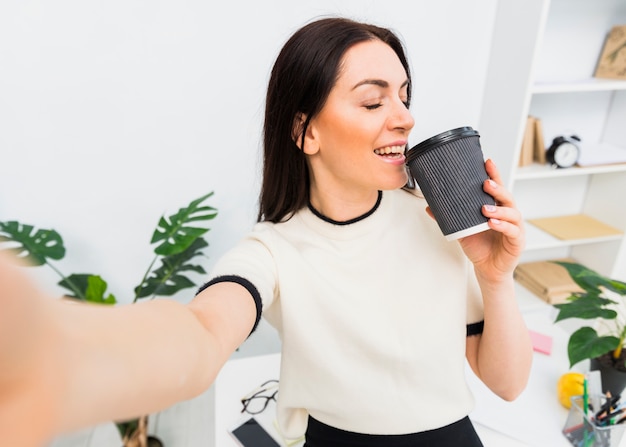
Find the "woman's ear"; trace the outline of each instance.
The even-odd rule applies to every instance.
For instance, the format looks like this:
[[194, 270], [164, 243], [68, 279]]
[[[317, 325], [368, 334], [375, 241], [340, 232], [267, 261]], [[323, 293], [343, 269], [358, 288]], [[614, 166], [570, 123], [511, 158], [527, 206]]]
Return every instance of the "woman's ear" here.
[[319, 145], [312, 129], [310, 125], [311, 123], [306, 114], [299, 112], [294, 119], [292, 138], [297, 147], [306, 154], [310, 155], [315, 153], [319, 150]]

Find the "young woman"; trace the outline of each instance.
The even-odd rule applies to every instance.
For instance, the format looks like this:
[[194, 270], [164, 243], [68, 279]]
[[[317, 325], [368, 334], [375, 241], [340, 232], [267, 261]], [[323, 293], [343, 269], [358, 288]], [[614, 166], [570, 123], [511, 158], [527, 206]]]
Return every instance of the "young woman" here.
[[[339, 18], [327, 18], [310, 23], [296, 32], [284, 46], [274, 66], [267, 93], [264, 135], [264, 177], [260, 200], [259, 221], [250, 234], [220, 260], [208, 280], [188, 306], [165, 300], [112, 308], [72, 305], [42, 298], [6, 260], [0, 270], [0, 431], [17, 445], [31, 445], [58, 431], [153, 411], [198, 394], [211, 384], [222, 365], [254, 328], [262, 314], [278, 329], [283, 343], [278, 420], [286, 436], [298, 437], [306, 432], [306, 446], [481, 446], [468, 417], [473, 401], [464, 379], [464, 360], [491, 390], [505, 399], [514, 399], [523, 389], [528, 378], [532, 352], [528, 334], [515, 302], [512, 273], [525, 242], [522, 220], [492, 161], [486, 161], [485, 191], [495, 198], [497, 205], [483, 207], [491, 230], [448, 243], [444, 238], [419, 195], [402, 188], [407, 182], [404, 151], [414, 122], [409, 111], [411, 80], [405, 53], [399, 39], [387, 29]], [[30, 408], [35, 402], [39, 412], [34, 423]], [[25, 423], [34, 430], [22, 432]]]

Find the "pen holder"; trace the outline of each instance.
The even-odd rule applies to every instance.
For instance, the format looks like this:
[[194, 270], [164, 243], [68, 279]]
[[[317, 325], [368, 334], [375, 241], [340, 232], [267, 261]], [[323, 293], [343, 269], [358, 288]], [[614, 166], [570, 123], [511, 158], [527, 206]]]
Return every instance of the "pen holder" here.
[[587, 414], [585, 414], [583, 396], [574, 396], [570, 399], [572, 404], [564, 427], [562, 431], [565, 436], [573, 446], [580, 447], [618, 447], [626, 428], [626, 424], [622, 423], [611, 425], [609, 419], [597, 419], [596, 415], [598, 411], [606, 401], [606, 397], [602, 395], [589, 396], [588, 409]]

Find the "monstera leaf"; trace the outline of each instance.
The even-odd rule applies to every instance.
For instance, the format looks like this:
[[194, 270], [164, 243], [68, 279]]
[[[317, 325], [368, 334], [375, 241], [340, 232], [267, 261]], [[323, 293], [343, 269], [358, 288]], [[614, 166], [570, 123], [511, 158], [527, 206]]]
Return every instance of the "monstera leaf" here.
[[555, 322], [561, 321], [570, 318], [593, 319], [598, 318], [611, 319], [615, 319], [618, 315], [616, 311], [610, 308], [604, 307], [614, 304], [618, 304], [614, 301], [595, 294], [587, 294], [582, 296], [574, 295], [570, 297], [568, 302], [564, 303], [554, 304], [555, 308], [559, 309]]
[[110, 293], [106, 296], [107, 283], [99, 275], [85, 274], [72, 274], [58, 283], [61, 286], [72, 292], [68, 297], [89, 302], [101, 304], [114, 304], [117, 302], [114, 296]]
[[619, 315], [623, 310], [624, 303], [620, 301], [620, 296], [626, 295], [626, 283], [606, 277], [580, 264], [560, 261], [552, 261], [565, 268], [570, 276], [584, 291], [573, 293], [566, 302], [553, 305], [560, 311], [555, 320], [556, 322], [572, 318], [591, 320], [613, 321], [615, 323], [603, 325], [609, 332], [599, 335], [593, 327], [585, 326], [581, 327], [570, 335], [568, 346], [568, 355], [571, 366], [585, 359], [593, 359], [612, 351], [613, 358], [618, 360], [626, 337], [626, 327]]
[[62, 238], [55, 230], [35, 229], [33, 225], [22, 224], [16, 221], [9, 221], [7, 222], [0, 222], [0, 242], [8, 242], [17, 243], [17, 246], [11, 246], [5, 249], [12, 251], [17, 256], [21, 258], [27, 258], [33, 266], [39, 266], [46, 264], [48, 259], [59, 260], [65, 256], [65, 249]]
[[199, 265], [195, 265], [188, 262], [194, 258], [203, 254], [201, 250], [209, 245], [202, 237], [198, 237], [181, 253], [175, 254], [161, 258], [162, 265], [151, 273], [140, 285], [135, 288], [136, 299], [151, 296], [171, 296], [183, 289], [195, 286], [195, 283], [180, 273], [191, 271], [198, 273], [205, 273], [205, 270]]
[[570, 337], [568, 344], [568, 356], [570, 363], [570, 367], [583, 360], [595, 358], [613, 350], [619, 347], [620, 343], [620, 338], [613, 336], [599, 336], [595, 329], [588, 327], [582, 327], [573, 333]]
[[[211, 192], [190, 202], [186, 207], [180, 208], [178, 212], [168, 217], [161, 217], [152, 237], [151, 244], [157, 244], [154, 250], [156, 256], [148, 268], [139, 286], [135, 287], [135, 301], [150, 296], [171, 296], [181, 290], [196, 285], [183, 273], [188, 272], [206, 273], [202, 266], [189, 262], [194, 258], [203, 254], [201, 250], [209, 245], [202, 236], [210, 229], [193, 225], [194, 222], [209, 221], [217, 216], [216, 208], [202, 204], [214, 194]], [[61, 276], [60, 286], [68, 290], [68, 297], [94, 303], [113, 304], [117, 302], [115, 296], [107, 292], [107, 283], [99, 276], [91, 274], [74, 274], [66, 276], [47, 260], [59, 260], [65, 257], [65, 248], [61, 237], [55, 230], [36, 229], [31, 225], [22, 224], [16, 221], [0, 222], [0, 250], [11, 250], [20, 257], [27, 258], [36, 266], [46, 264]], [[160, 260], [161, 266], [153, 271], [153, 266]]]
[[159, 242], [161, 243], [154, 249], [155, 254], [165, 256], [175, 255], [184, 251], [198, 238], [207, 232], [209, 229], [188, 225], [193, 222], [209, 220], [213, 219], [217, 214], [215, 208], [208, 206], [201, 206], [202, 202], [214, 194], [211, 192], [193, 201], [186, 207], [180, 208], [178, 212], [172, 215], [167, 219], [162, 216], [154, 232], [151, 241], [152, 244]]
[[603, 287], [619, 294], [620, 295], [626, 295], [626, 283], [620, 281], [605, 277], [590, 269], [580, 264], [561, 261], [554, 261], [555, 263], [564, 267], [568, 272], [571, 278], [583, 289], [589, 294], [600, 296], [603, 293], [600, 287]]

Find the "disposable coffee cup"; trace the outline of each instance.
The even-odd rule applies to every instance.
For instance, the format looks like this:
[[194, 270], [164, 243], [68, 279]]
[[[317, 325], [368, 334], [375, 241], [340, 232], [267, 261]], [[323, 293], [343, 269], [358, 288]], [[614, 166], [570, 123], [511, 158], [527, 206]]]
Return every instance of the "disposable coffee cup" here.
[[484, 204], [495, 204], [495, 200], [483, 191], [483, 185], [488, 176], [485, 170], [485, 162], [479, 140], [479, 133], [471, 127], [459, 127], [436, 135], [416, 145], [407, 151], [407, 164], [410, 172], [416, 181], [440, 228], [447, 240], [454, 240], [484, 231], [488, 229], [488, 219], [481, 213]]

